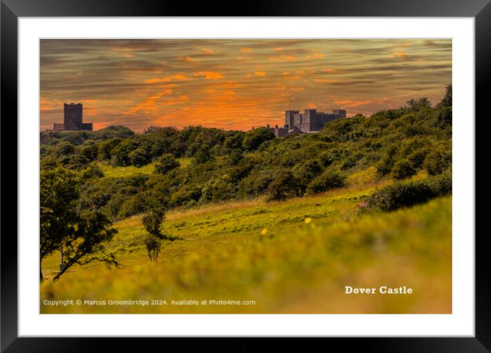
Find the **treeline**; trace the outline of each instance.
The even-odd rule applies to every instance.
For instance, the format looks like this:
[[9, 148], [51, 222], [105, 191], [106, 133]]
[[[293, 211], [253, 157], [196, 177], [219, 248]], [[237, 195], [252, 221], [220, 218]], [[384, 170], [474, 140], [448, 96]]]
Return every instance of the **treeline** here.
[[[266, 194], [271, 201], [317, 193], [344, 186], [348, 174], [375, 165], [380, 176], [400, 180], [410, 177], [425, 168], [430, 175], [437, 175], [451, 169], [452, 153], [452, 89], [448, 85], [446, 95], [434, 108], [426, 98], [410, 100], [406, 107], [379, 112], [368, 118], [361, 115], [328, 123], [320, 133], [302, 134], [277, 139], [268, 128], [259, 128], [247, 132], [198, 127], [188, 127], [183, 129], [151, 127], [142, 134], [135, 134], [125, 127], [112, 127], [93, 132], [41, 132], [41, 165], [43, 170], [69, 169], [78, 175], [82, 183], [80, 207], [100, 211], [114, 219], [123, 218], [155, 208], [189, 207], [194, 205], [233, 199], [251, 198]], [[123, 178], [105, 178], [99, 166], [101, 162], [117, 166], [129, 166], [142, 167], [152, 162], [156, 171], [151, 175], [140, 174]], [[191, 159], [190, 163], [182, 164], [184, 158]]]

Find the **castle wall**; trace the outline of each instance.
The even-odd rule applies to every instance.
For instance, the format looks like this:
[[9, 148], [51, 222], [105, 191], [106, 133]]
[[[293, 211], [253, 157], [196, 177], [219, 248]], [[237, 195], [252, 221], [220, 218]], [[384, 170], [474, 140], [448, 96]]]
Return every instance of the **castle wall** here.
[[93, 131], [93, 123], [81, 123], [80, 128], [80, 130], [89, 131]]
[[64, 124], [60, 123], [54, 123], [54, 127], [53, 130], [56, 131], [64, 131]]
[[326, 123], [335, 120], [342, 118], [346, 118], [346, 110], [333, 110], [332, 113], [317, 112], [316, 109], [306, 109], [302, 115], [297, 111], [285, 111], [285, 126], [291, 133], [295, 127], [302, 132], [306, 133], [319, 131], [323, 129]]

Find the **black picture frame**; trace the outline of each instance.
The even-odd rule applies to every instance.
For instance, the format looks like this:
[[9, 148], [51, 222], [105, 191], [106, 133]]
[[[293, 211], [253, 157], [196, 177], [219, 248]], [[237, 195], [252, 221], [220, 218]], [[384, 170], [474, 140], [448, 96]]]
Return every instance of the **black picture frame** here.
[[[275, 350], [282, 349], [284, 345], [294, 349], [305, 349], [305, 339], [289, 339], [231, 338], [220, 340], [204, 338], [28, 338], [18, 336], [17, 229], [17, 147], [18, 30], [17, 23], [19, 17], [116, 16], [286, 16], [415, 17], [469, 17], [475, 19], [475, 60], [476, 116], [484, 118], [489, 109], [489, 87], [491, 79], [491, 0], [370, 0], [338, 0], [334, 1], [314, 0], [297, 1], [293, 0], [211, 4], [207, 2], [190, 3], [182, 2], [134, 0], [1, 0], [1, 78], [1, 189], [1, 326], [1, 352], [95, 352], [99, 351], [130, 352], [138, 351], [154, 345], [166, 350], [171, 344], [185, 351], [195, 348], [232, 351], [236, 352], [263, 348], [267, 345], [275, 345]], [[491, 266], [491, 259], [484, 244], [489, 235], [484, 233], [481, 225], [483, 217], [476, 214], [476, 261], [475, 336], [467, 338], [458, 337], [444, 338], [315, 338], [329, 341], [317, 342], [326, 348], [335, 343], [336, 350], [374, 352], [491, 352], [491, 282], [487, 271]], [[476, 156], [484, 150], [483, 138], [475, 141]], [[483, 124], [476, 119], [476, 135], [484, 133]], [[479, 171], [476, 163], [476, 189], [486, 175], [477, 176]], [[476, 202], [485, 198], [487, 194], [480, 191], [476, 196]]]

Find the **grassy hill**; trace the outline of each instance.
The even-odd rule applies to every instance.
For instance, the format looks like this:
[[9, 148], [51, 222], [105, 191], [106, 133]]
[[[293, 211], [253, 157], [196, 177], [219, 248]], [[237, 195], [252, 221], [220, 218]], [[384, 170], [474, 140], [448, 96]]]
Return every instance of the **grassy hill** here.
[[[79, 299], [84, 300], [167, 300], [167, 305], [147, 306], [95, 306], [41, 307], [43, 313], [69, 312], [74, 313], [212, 313], [342, 313], [451, 313], [451, 197], [435, 199], [426, 204], [390, 213], [367, 213], [360, 211], [360, 199], [391, 181], [376, 179], [373, 168], [352, 175], [348, 187], [319, 195], [271, 203], [261, 199], [229, 202], [169, 212], [164, 223], [164, 233], [179, 240], [165, 241], [158, 263], [149, 263], [145, 248], [137, 240], [144, 231], [139, 215], [114, 224], [119, 232], [111, 244], [112, 249], [121, 248], [121, 268], [109, 270], [99, 263], [74, 268], [58, 282], [47, 281], [41, 285], [41, 300]], [[383, 285], [413, 287], [414, 295], [344, 295], [344, 286], [359, 286], [378, 287]], [[172, 305], [171, 300], [255, 300], [255, 305], [192, 306]], [[45, 278], [57, 271], [59, 256], [55, 252], [43, 265]], [[414, 178], [425, 178], [424, 173]]]
[[[319, 133], [291, 135], [277, 139], [269, 128], [261, 127], [246, 132], [194, 126], [178, 129], [170, 127], [151, 127], [141, 134], [135, 134], [123, 127], [112, 127], [94, 133], [74, 132], [42, 132], [41, 137], [41, 244], [42, 271], [41, 300], [160, 300], [157, 306], [109, 305], [41, 306], [42, 313], [239, 313], [451, 313], [452, 187], [452, 90], [448, 85], [446, 96], [434, 108], [426, 98], [411, 99], [406, 107], [378, 112], [370, 117], [358, 116], [329, 122]], [[345, 295], [345, 287], [412, 287], [412, 295]], [[254, 305], [173, 305], [172, 300], [213, 300], [254, 301]], [[157, 262], [150, 262], [147, 249], [162, 247]], [[67, 272], [59, 272], [59, 250], [63, 245]], [[104, 261], [111, 263], [113, 251], [121, 267], [106, 269]], [[146, 229], [158, 229], [164, 212], [163, 237], [158, 231], [148, 235]], [[155, 227], [144, 228], [143, 221], [153, 218]]]

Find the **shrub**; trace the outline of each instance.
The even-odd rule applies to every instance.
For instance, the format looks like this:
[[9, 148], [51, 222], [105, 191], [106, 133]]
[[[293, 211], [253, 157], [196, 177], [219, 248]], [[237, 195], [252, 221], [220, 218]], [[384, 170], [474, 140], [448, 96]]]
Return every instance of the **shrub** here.
[[263, 142], [274, 139], [275, 137], [274, 133], [270, 129], [265, 127], [254, 129], [247, 132], [244, 138], [242, 143], [242, 147], [247, 150], [254, 150], [258, 148]]
[[397, 147], [392, 145], [387, 148], [385, 154], [377, 165], [376, 167], [380, 175], [386, 175], [390, 173], [394, 165], [394, 156], [396, 155], [397, 151]]
[[204, 147], [206, 148], [201, 148], [196, 154], [196, 159], [195, 159], [198, 164], [202, 164], [212, 160], [213, 159], [211, 154], [208, 148]]
[[65, 141], [60, 143], [59, 143], [54, 150], [56, 156], [59, 157], [64, 157], [75, 153], [75, 147], [72, 143]]
[[132, 165], [139, 168], [149, 163], [149, 157], [145, 150], [140, 148], [139, 148], [129, 153], [129, 157]]
[[311, 160], [301, 165], [300, 167], [296, 168], [295, 175], [297, 179], [302, 193], [304, 193], [311, 181], [315, 178], [322, 173], [323, 169], [322, 165], [316, 160]]
[[119, 210], [119, 216], [123, 219], [146, 211], [148, 206], [144, 196], [142, 193], [135, 195], [123, 202]]
[[166, 174], [170, 171], [175, 169], [179, 167], [180, 165], [179, 163], [172, 154], [164, 154], [163, 156], [159, 158], [155, 166], [155, 172], [159, 174], [165, 175]]
[[416, 174], [416, 171], [412, 164], [409, 160], [405, 159], [401, 159], [395, 163], [393, 168], [392, 169], [392, 175], [394, 179], [399, 180], [407, 178], [412, 176]]
[[200, 188], [195, 186], [193, 187], [188, 186], [180, 189], [172, 195], [170, 202], [170, 206], [175, 207], [181, 206], [185, 206], [192, 203], [193, 204], [197, 202], [201, 198], [202, 192]]
[[83, 170], [82, 177], [83, 179], [100, 178], [104, 178], [104, 174], [102, 170], [96, 165], [91, 164], [88, 167], [84, 172]]
[[328, 167], [334, 162], [337, 160], [336, 156], [333, 155], [332, 152], [324, 152], [320, 155], [319, 159], [321, 163], [324, 167]]
[[91, 145], [89, 145], [82, 147], [81, 152], [81, 154], [85, 157], [90, 161], [92, 161], [96, 159], [98, 155], [99, 148], [97, 145], [93, 144]]
[[449, 195], [452, 191], [452, 179], [450, 173], [446, 173], [436, 177], [430, 177], [424, 180], [413, 182], [398, 182], [378, 190], [371, 194], [367, 200], [367, 206], [370, 208], [377, 208], [386, 211], [390, 211], [426, 202], [436, 197]]
[[278, 201], [282, 200], [299, 195], [298, 182], [291, 171], [281, 171], [269, 186], [268, 190], [269, 192], [268, 201]]
[[315, 194], [333, 189], [344, 187], [346, 180], [346, 176], [340, 172], [331, 170], [328, 170], [313, 180], [309, 185], [307, 189], [306, 193], [310, 195]]
[[427, 171], [429, 175], [434, 175], [441, 174], [451, 166], [452, 161], [452, 157], [451, 150], [447, 151], [443, 146], [439, 146], [439, 147], [428, 154], [424, 162], [424, 166]]
[[205, 184], [202, 190], [202, 194], [200, 200], [202, 202], [215, 202], [230, 199], [235, 196], [235, 187], [230, 181], [228, 177], [223, 177], [210, 180]]

